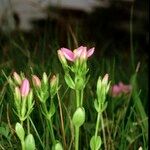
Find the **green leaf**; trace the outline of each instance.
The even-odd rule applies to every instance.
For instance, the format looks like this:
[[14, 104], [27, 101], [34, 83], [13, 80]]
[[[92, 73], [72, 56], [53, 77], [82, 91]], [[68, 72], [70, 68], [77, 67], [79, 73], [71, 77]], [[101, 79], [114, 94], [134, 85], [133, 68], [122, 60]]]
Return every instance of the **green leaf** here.
[[70, 88], [75, 89], [75, 84], [70, 75], [69, 74], [65, 74], [64, 78], [65, 78], [66, 83]]
[[23, 128], [21, 124], [17, 122], [15, 128], [16, 133], [20, 140], [23, 141], [24, 141], [25, 133]]
[[101, 138], [100, 136], [94, 137], [96, 136], [92, 136], [91, 140], [90, 141], [90, 146], [91, 150], [99, 150], [101, 146], [102, 143]]
[[35, 143], [34, 138], [32, 134], [31, 134], [27, 135], [27, 136], [25, 140], [25, 149], [28, 150], [35, 150]]
[[99, 109], [99, 104], [97, 100], [98, 99], [95, 99], [94, 104], [94, 106], [97, 112], [101, 111]]
[[63, 150], [62, 144], [58, 141], [56, 141], [56, 143], [53, 148], [53, 150]]

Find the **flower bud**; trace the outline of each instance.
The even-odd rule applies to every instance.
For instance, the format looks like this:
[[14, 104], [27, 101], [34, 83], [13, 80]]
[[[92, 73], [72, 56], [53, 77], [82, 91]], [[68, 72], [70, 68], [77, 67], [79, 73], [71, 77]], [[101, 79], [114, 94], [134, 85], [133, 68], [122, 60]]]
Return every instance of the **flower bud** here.
[[73, 116], [72, 120], [74, 125], [74, 126], [78, 126], [79, 128], [85, 121], [85, 111], [83, 107], [78, 107], [74, 113]]
[[34, 86], [39, 88], [40, 86], [41, 88], [41, 82], [39, 78], [35, 75], [32, 76], [32, 81]]
[[19, 87], [15, 87], [15, 100], [21, 100], [21, 95]]
[[18, 85], [21, 85], [22, 81], [20, 75], [16, 72], [14, 72], [13, 75], [13, 77], [15, 81]]
[[44, 71], [43, 76], [43, 80], [44, 84], [47, 84], [48, 82], [48, 78], [46, 73]]
[[26, 79], [25, 78], [22, 82], [20, 90], [22, 98], [23, 97], [24, 97], [28, 95], [29, 94], [30, 86], [29, 81]]
[[107, 86], [108, 82], [109, 75], [107, 74], [106, 73], [102, 80], [102, 84], [106, 86]]
[[54, 74], [50, 80], [50, 93], [52, 97], [57, 93], [58, 87], [59, 78], [57, 74], [57, 76], [55, 75]]
[[56, 75], [53, 75], [51, 79], [50, 80], [50, 86], [53, 87], [57, 85], [58, 81], [58, 79]]
[[67, 62], [65, 57], [62, 51], [60, 50], [58, 50], [58, 57], [63, 66], [67, 66]]

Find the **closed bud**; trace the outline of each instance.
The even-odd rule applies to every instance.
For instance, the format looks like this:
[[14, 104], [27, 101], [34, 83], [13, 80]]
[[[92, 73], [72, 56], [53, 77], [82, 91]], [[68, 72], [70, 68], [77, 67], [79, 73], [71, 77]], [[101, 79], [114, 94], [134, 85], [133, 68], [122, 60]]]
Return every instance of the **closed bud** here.
[[58, 74], [57, 76], [55, 75], [54, 74], [50, 80], [50, 93], [52, 97], [57, 93], [59, 80]]
[[15, 100], [21, 100], [21, 95], [19, 87], [15, 87]]
[[32, 76], [32, 81], [34, 86], [39, 88], [40, 86], [41, 88], [41, 82], [39, 78], [35, 75]]
[[13, 75], [13, 77], [15, 81], [18, 85], [21, 85], [22, 81], [20, 75], [16, 72], [14, 72]]
[[55, 75], [54, 74], [50, 80], [50, 86], [52, 87], [57, 86], [58, 82], [58, 77]]
[[107, 74], [106, 73], [102, 80], [102, 84], [106, 86], [107, 86], [108, 82], [109, 75]]
[[48, 82], [48, 78], [46, 73], [44, 71], [43, 76], [43, 80], [44, 84], [47, 84]]
[[83, 107], [78, 107], [74, 113], [73, 116], [72, 120], [74, 125], [75, 126], [80, 127], [85, 121], [85, 111]]
[[66, 59], [62, 51], [60, 50], [56, 51], [58, 52], [58, 57], [60, 61], [64, 67], [68, 66], [67, 63]]
[[21, 94], [22, 97], [26, 97], [29, 93], [30, 87], [29, 81], [26, 79], [25, 78], [22, 82], [20, 90]]

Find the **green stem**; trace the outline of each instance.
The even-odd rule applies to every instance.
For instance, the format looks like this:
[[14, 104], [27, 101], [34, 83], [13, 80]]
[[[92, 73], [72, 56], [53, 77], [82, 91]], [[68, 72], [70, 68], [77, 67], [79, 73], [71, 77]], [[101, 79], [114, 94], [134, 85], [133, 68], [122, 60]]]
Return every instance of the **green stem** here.
[[78, 150], [79, 144], [79, 127], [77, 126], [75, 126], [75, 150]]
[[106, 137], [104, 127], [103, 114], [101, 114], [101, 122], [103, 135], [104, 145], [105, 150], [107, 150]]
[[76, 103], [77, 109], [80, 105], [80, 91], [78, 90], [76, 90]]
[[27, 118], [27, 129], [29, 135], [30, 133], [30, 125], [29, 118]]
[[55, 143], [55, 139], [54, 132], [52, 124], [52, 122], [51, 117], [48, 121], [47, 119], [47, 123], [50, 134], [52, 140], [53, 146]]
[[[52, 125], [52, 121], [51, 118], [47, 118], [46, 116], [46, 121], [50, 135], [52, 140], [52, 143], [54, 146], [55, 142], [55, 138], [53, 129]], [[48, 113], [47, 108], [46, 106], [46, 103], [43, 103], [43, 108], [46, 115], [47, 117]]]
[[95, 139], [97, 137], [99, 126], [100, 121], [100, 117], [101, 113], [99, 112], [97, 116], [96, 126], [95, 133]]
[[[78, 150], [79, 144], [79, 137], [80, 127], [75, 126], [75, 150]], [[77, 108], [80, 107], [81, 103], [81, 96], [80, 98], [81, 94], [80, 96], [80, 91], [78, 90], [76, 90], [76, 104]]]
[[21, 142], [22, 150], [25, 150], [25, 144], [24, 140], [22, 141]]
[[81, 93], [81, 107], [83, 104], [83, 92], [84, 90], [82, 88]]

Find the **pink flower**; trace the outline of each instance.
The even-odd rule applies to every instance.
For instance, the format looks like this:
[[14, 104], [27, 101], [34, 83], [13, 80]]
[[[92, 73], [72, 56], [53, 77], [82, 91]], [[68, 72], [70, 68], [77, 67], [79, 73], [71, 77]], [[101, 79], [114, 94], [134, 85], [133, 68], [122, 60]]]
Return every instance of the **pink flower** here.
[[121, 82], [119, 82], [119, 86], [124, 94], [130, 93], [132, 89], [132, 86], [130, 85], [126, 85]]
[[75, 57], [74, 58], [74, 53], [70, 50], [66, 48], [61, 48], [61, 51], [63, 55], [64, 55], [66, 59], [70, 61], [74, 61]]
[[115, 97], [119, 96], [122, 92], [119, 86], [117, 85], [113, 85], [111, 89], [111, 94], [114, 98]]
[[88, 50], [87, 51], [87, 47], [79, 46], [81, 47], [79, 47], [72, 52], [71, 50], [66, 48], [62, 48], [60, 49], [63, 54], [67, 60], [74, 62], [77, 58], [86, 59], [91, 56], [94, 52], [95, 47], [94, 49], [94, 47]]
[[27, 96], [29, 94], [30, 86], [29, 81], [25, 78], [22, 82], [20, 89], [21, 95], [23, 97]]
[[114, 97], [120, 96], [122, 94], [127, 94], [131, 92], [132, 88], [132, 86], [130, 85], [125, 85], [124, 83], [120, 82], [118, 83], [120, 84], [116, 84], [112, 86], [111, 91], [111, 95]]

